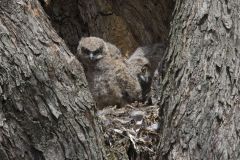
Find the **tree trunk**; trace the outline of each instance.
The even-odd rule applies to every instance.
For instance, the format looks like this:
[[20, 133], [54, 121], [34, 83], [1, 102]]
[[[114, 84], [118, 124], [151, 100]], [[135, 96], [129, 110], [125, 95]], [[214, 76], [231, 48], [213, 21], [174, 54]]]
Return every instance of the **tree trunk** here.
[[[105, 155], [102, 140], [102, 134], [94, 117], [94, 111], [95, 107], [86, 82], [82, 67], [55, 32], [51, 25], [52, 22], [59, 35], [63, 38], [70, 49], [74, 53], [80, 37], [91, 35], [98, 36], [117, 45], [126, 55], [131, 52], [139, 45], [144, 45], [160, 41], [167, 41], [172, 1], [162, 1], [150, 0], [146, 2], [142, 0], [123, 1], [99, 0], [74, 0], [70, 2], [61, 0], [41, 0], [51, 19], [50, 23], [38, 2], [31, 0], [0, 0], [0, 155], [0, 159], [47, 159], [51, 160], [72, 159], [104, 159]], [[175, 9], [173, 13], [174, 18], [170, 29], [169, 46], [165, 60], [159, 69], [160, 74], [154, 82], [156, 94], [159, 98], [161, 129], [160, 127], [159, 159], [240, 159], [239, 154], [240, 145], [239, 141], [240, 121], [239, 109], [240, 105], [240, 82], [239, 78], [240, 70], [240, 57], [239, 53], [240, 45], [240, 20], [239, 15], [240, 5], [238, 0], [206, 0], [198, 1], [184, 0], [186, 1], [176, 0]]]
[[22, 160], [41, 160], [45, 159], [52, 160], [79, 159], [94, 159], [98, 160], [104, 158], [104, 154], [101, 137], [101, 133], [94, 117], [94, 111], [95, 107], [87, 85], [83, 70], [80, 64], [67, 48], [62, 39], [60, 39], [51, 26], [38, 1], [32, 0], [1, 0], [0, 3], [0, 159], [3, 160], [17, 159]]
[[162, 68], [165, 72], [160, 71], [161, 75], [155, 83], [160, 83], [158, 91], [160, 110], [161, 133], [160, 134], [161, 138], [159, 146], [159, 159], [180, 159], [184, 160], [191, 159], [240, 159], [240, 143], [239, 139], [240, 133], [240, 81], [239, 77], [240, 71], [240, 56], [239, 52], [240, 48], [240, 19], [239, 14], [240, 8], [240, 4], [238, 0], [207, 0], [197, 1], [187, 0], [185, 1], [177, 0], [173, 14], [174, 18], [171, 25], [169, 49]]

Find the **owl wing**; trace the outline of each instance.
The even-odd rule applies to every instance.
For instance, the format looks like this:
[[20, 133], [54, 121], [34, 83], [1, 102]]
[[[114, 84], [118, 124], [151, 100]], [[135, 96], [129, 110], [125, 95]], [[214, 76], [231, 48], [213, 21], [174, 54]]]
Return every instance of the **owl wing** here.
[[106, 42], [108, 49], [108, 53], [109, 53], [111, 57], [116, 58], [120, 58], [121, 56], [121, 51], [114, 45], [110, 43]]

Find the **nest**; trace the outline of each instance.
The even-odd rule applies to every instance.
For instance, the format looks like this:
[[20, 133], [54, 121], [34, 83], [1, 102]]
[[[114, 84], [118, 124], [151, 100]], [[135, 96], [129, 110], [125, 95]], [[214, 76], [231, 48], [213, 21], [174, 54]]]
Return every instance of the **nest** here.
[[98, 111], [97, 115], [102, 127], [104, 134], [106, 148], [108, 149], [107, 154], [108, 159], [130, 159], [134, 160], [136, 159], [140, 160], [141, 159], [148, 160], [156, 158], [156, 151], [158, 143], [159, 136], [158, 132], [159, 126], [158, 116], [159, 110], [159, 106], [156, 105], [148, 106], [138, 103], [134, 103], [123, 108], [119, 108], [110, 106]]

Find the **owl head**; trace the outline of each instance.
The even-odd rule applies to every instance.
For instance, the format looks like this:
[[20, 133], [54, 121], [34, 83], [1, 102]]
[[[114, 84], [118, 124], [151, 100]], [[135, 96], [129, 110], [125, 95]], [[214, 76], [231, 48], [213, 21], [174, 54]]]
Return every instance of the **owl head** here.
[[[145, 102], [147, 100], [151, 100], [149, 98], [149, 94], [151, 87], [152, 79], [152, 75], [151, 71], [152, 71], [151, 65], [148, 59], [144, 57], [139, 56], [135, 56], [131, 58], [129, 62], [132, 67], [132, 69], [131, 69], [136, 77], [137, 77], [139, 83], [141, 87], [142, 93], [142, 101]], [[148, 102], [151, 103], [150, 101]]]
[[140, 70], [138, 74], [137, 73], [138, 80], [139, 78], [140, 83], [146, 84], [150, 83], [151, 79], [150, 67], [147, 63], [146, 65], [143, 65]]
[[104, 57], [106, 52], [105, 42], [101, 39], [96, 37], [85, 37], [80, 40], [78, 48], [78, 55], [80, 59], [83, 63], [95, 63]]
[[151, 82], [151, 71], [150, 73], [151, 69], [150, 62], [145, 57], [135, 56], [133, 57], [131, 57], [128, 61], [129, 65], [130, 63], [131, 69], [133, 72], [137, 77], [141, 85], [142, 84], [147, 84]]

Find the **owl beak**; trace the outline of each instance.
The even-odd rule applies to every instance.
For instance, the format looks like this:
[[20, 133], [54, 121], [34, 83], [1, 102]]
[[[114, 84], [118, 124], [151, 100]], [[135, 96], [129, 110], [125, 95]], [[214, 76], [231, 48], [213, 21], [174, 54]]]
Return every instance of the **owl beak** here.
[[90, 53], [90, 57], [89, 55], [90, 59], [90, 60], [94, 60], [94, 57], [93, 53]]
[[147, 78], [142, 75], [140, 75], [140, 79], [144, 82], [147, 82], [149, 80]]
[[148, 83], [152, 80], [151, 79], [149, 75], [139, 75], [139, 78], [141, 82]]

